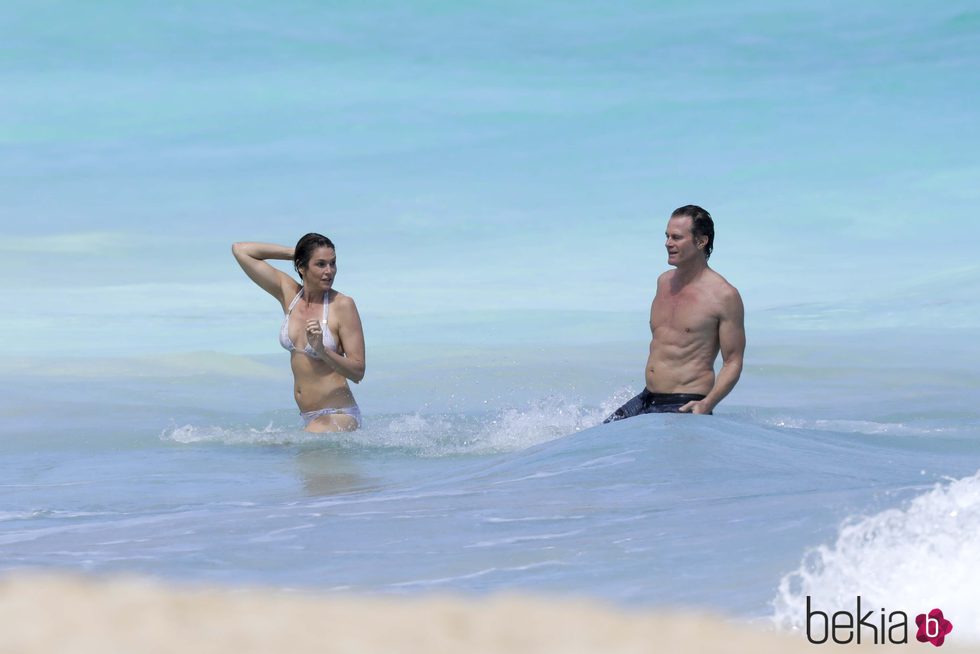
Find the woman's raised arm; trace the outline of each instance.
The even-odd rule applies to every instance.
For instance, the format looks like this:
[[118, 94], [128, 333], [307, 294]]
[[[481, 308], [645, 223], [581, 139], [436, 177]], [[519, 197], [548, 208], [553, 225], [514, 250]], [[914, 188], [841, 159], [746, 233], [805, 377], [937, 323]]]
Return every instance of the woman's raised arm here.
[[293, 260], [294, 254], [294, 248], [275, 244], [248, 242], [237, 242], [232, 245], [232, 252], [236, 260], [250, 279], [278, 300], [285, 306], [287, 295], [297, 293], [298, 286], [295, 281], [286, 274], [267, 263], [266, 259], [287, 260]]

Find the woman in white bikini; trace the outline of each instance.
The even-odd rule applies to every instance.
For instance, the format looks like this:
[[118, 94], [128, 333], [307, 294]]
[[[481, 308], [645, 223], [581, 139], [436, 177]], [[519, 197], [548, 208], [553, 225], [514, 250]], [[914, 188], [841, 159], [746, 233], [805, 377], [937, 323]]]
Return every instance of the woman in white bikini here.
[[[359, 409], [348, 385], [348, 379], [358, 384], [365, 374], [365, 346], [361, 322], [353, 299], [332, 288], [337, 271], [335, 246], [329, 239], [319, 234], [311, 233], [302, 237], [294, 248], [275, 244], [240, 242], [232, 246], [233, 255], [249, 278], [279, 301], [285, 314], [279, 337], [280, 343], [289, 352], [294, 380], [294, 395], [308, 432], [352, 431], [360, 426], [361, 418]], [[302, 284], [267, 263], [269, 259], [292, 260]]]

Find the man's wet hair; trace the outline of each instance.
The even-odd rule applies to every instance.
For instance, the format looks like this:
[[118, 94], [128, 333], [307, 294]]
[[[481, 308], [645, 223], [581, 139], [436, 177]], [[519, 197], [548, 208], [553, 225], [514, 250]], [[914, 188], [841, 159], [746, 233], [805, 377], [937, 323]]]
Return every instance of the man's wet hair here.
[[303, 276], [301, 269], [307, 267], [314, 251], [320, 247], [327, 247], [336, 250], [335, 246], [329, 238], [317, 233], [308, 233], [298, 240], [294, 252], [294, 268], [302, 280]]
[[714, 226], [712, 218], [709, 212], [701, 207], [696, 205], [685, 205], [674, 210], [670, 217], [689, 217], [692, 221], [692, 234], [695, 238], [700, 237], [707, 237], [707, 242], [704, 250], [706, 261], [710, 256], [713, 250], [714, 230]]

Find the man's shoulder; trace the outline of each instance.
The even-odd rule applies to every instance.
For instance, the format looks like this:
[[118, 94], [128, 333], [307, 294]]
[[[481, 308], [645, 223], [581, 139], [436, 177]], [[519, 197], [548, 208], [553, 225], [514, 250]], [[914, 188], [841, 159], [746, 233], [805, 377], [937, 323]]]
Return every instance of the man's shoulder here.
[[720, 297], [729, 298], [738, 297], [739, 293], [736, 287], [729, 282], [726, 278], [712, 269], [708, 269], [708, 279], [706, 280], [713, 290], [718, 293]]
[[718, 273], [711, 271], [713, 275], [710, 282], [713, 296], [721, 316], [741, 321], [744, 310], [742, 300], [739, 292], [736, 287]]
[[673, 268], [660, 274], [657, 279], [656, 286], [656, 292], [654, 298], [655, 303], [657, 299], [661, 294], [662, 289], [668, 287], [675, 271]]

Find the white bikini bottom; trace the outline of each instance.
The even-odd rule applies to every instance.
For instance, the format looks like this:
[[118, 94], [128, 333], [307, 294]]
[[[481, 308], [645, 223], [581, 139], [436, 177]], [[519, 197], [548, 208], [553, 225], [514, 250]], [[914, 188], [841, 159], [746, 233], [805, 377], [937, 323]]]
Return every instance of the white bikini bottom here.
[[304, 421], [305, 425], [309, 425], [313, 421], [321, 416], [330, 415], [348, 415], [353, 417], [356, 423], [356, 427], [360, 427], [361, 423], [361, 412], [356, 404], [348, 407], [336, 408], [327, 408], [306, 412], [301, 412], [301, 416]]

